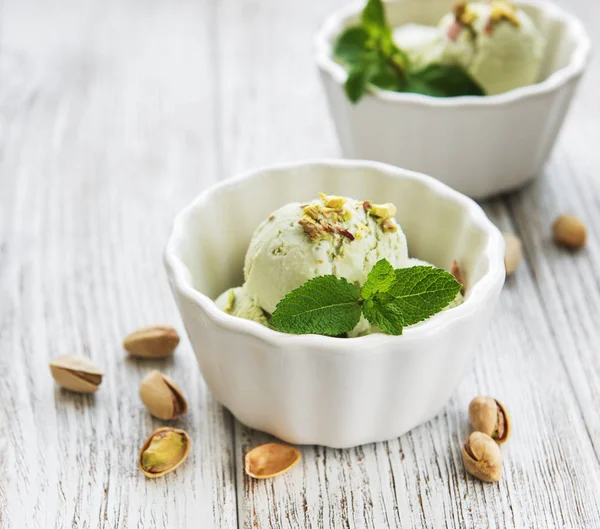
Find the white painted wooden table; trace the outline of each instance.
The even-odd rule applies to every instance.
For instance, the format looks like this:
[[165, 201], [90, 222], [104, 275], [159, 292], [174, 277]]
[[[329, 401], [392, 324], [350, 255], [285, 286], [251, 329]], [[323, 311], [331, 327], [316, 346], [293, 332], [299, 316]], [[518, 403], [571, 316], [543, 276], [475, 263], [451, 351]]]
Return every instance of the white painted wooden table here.
[[[484, 204], [487, 212], [502, 229], [517, 232], [524, 241], [526, 262], [506, 285], [494, 321], [473, 364], [453, 398], [438, 417], [397, 440], [343, 451], [304, 446], [302, 464], [276, 480], [256, 483], [243, 476], [243, 453], [268, 437], [243, 427], [206, 392], [188, 341], [184, 340], [172, 361], [144, 363], [125, 359], [120, 343], [126, 332], [153, 322], [173, 323], [183, 332], [162, 268], [161, 253], [174, 213], [206, 186], [250, 167], [291, 159], [340, 156], [311, 55], [311, 37], [323, 17], [346, 0], [55, 0], [3, 0], [0, 19], [0, 528], [178, 528], [285, 527], [461, 527], [600, 527], [600, 176], [600, 63], [594, 60], [554, 154], [539, 181], [522, 191]], [[189, 431], [195, 441], [191, 457], [177, 472], [150, 482], [135, 468], [136, 455], [146, 435], [161, 424], [147, 414], [137, 396], [137, 384], [149, 368], [161, 368], [180, 382], [190, 402], [192, 412], [176, 423]], [[483, 393], [499, 397], [514, 414], [514, 435], [504, 452], [504, 477], [499, 484], [485, 485], [465, 475], [459, 450], [469, 430], [465, 411], [472, 396]], [[86, 353], [107, 370], [101, 389], [95, 396], [75, 395], [56, 389], [46, 364], [63, 353]], [[578, 213], [590, 227], [589, 247], [576, 255], [556, 248], [549, 239], [549, 227], [556, 214], [567, 211]], [[595, 0], [558, 0], [581, 17], [600, 46], [600, 4]]]

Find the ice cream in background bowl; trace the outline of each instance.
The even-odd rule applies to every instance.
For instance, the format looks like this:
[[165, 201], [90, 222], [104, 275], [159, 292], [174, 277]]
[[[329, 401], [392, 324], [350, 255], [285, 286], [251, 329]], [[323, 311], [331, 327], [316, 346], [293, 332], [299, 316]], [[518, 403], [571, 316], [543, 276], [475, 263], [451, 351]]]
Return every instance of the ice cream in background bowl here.
[[529, 15], [515, 4], [505, 0], [456, 3], [451, 11], [443, 16], [437, 27], [413, 24], [402, 25], [394, 30], [395, 43], [403, 49], [407, 49], [415, 62], [423, 66], [434, 63], [459, 65], [482, 87], [486, 95], [494, 95], [539, 82], [545, 52], [546, 40]]
[[[242, 423], [293, 443], [346, 447], [394, 438], [434, 416], [443, 407], [469, 366], [483, 332], [487, 329], [504, 280], [504, 242], [501, 234], [475, 202], [430, 177], [375, 162], [326, 160], [294, 163], [252, 171], [206, 190], [176, 217], [165, 252], [165, 263], [172, 290], [204, 379], [217, 400], [227, 407]], [[356, 213], [356, 221], [341, 213], [338, 232], [327, 243], [354, 244], [341, 231], [355, 223], [370, 226], [376, 237], [389, 236], [388, 253], [410, 266], [424, 263], [410, 260], [416, 258], [444, 269], [455, 259], [460, 263], [467, 291], [463, 302], [416, 325], [406, 327], [401, 337], [378, 333], [348, 338], [278, 332], [259, 321], [262, 308], [246, 293], [244, 271], [247, 253], [253, 262], [250, 275], [255, 274], [261, 250], [253, 245], [258, 242], [277, 252], [299, 251], [301, 262], [307, 263], [306, 253], [319, 252], [299, 221], [312, 215], [311, 206], [327, 208], [319, 191], [349, 197], [345, 205]], [[365, 234], [363, 249], [345, 264], [345, 274], [354, 273], [359, 282], [366, 269], [357, 258], [368, 254], [373, 235]], [[394, 204], [396, 211], [393, 218], [366, 216], [357, 206], [366, 199], [377, 205]], [[259, 290], [268, 281], [275, 283], [287, 273], [267, 257], [268, 264], [256, 280]], [[294, 282], [277, 292], [273, 290], [261, 303], [271, 303]], [[227, 291], [219, 303], [232, 304], [226, 313], [213, 301]], [[282, 239], [278, 232], [286, 222], [292, 233]], [[301, 266], [302, 274], [318, 268]], [[281, 222], [268, 218], [280, 214]]]
[[344, 155], [349, 158], [377, 160], [429, 174], [473, 198], [482, 199], [517, 188], [539, 174], [555, 143], [576, 89], [589, 61], [591, 44], [582, 23], [559, 6], [547, 0], [523, 0], [515, 3], [515, 10], [506, 2], [473, 2], [457, 12], [455, 0], [391, 0], [384, 3], [388, 23], [395, 28], [394, 39], [414, 61], [429, 65], [433, 61], [460, 63], [491, 95], [480, 96], [438, 97], [373, 88], [356, 104], [349, 101], [344, 89], [349, 72], [335, 59], [333, 51], [338, 35], [359, 21], [364, 2], [354, 3], [335, 12], [325, 20], [315, 39], [315, 60], [320, 70], [330, 110]]

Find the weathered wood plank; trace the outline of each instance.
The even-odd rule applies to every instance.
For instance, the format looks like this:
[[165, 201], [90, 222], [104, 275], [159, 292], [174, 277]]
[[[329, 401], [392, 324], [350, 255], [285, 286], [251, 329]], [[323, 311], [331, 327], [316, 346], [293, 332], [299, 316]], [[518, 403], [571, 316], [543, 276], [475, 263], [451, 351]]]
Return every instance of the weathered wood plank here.
[[[312, 447], [302, 447], [304, 462], [287, 475], [266, 483], [252, 481], [242, 474], [243, 453], [270, 437], [236, 424], [236, 445], [239, 511], [243, 527], [567, 527], [600, 525], [598, 512], [600, 471], [589, 429], [600, 417], [592, 402], [598, 368], [586, 380], [580, 375], [597, 362], [582, 362], [582, 357], [571, 360], [563, 345], [575, 338], [567, 323], [547, 313], [549, 305], [559, 312], [565, 297], [562, 292], [546, 292], [537, 263], [523, 265], [516, 276], [509, 280], [502, 295], [495, 320], [469, 373], [444, 411], [433, 420], [398, 440], [344, 451]], [[324, 102], [309, 54], [310, 37], [319, 22], [314, 13], [332, 9], [344, 2], [321, 3], [317, 9], [283, 7], [280, 3], [267, 0], [250, 4], [246, 11], [237, 11], [237, 2], [223, 2], [218, 23], [228, 42], [220, 48], [223, 65], [221, 75], [224, 97], [223, 151], [235, 153], [225, 173], [313, 152], [327, 156], [340, 155], [331, 136], [332, 125], [314, 127], [312, 123], [325, 123]], [[483, 485], [465, 474], [459, 451], [469, 431], [466, 409], [471, 398], [481, 393], [494, 395], [504, 401], [514, 415], [515, 435], [504, 449], [505, 476], [499, 485]], [[547, 231], [549, 219], [542, 223], [518, 205], [524, 201], [552, 201], [564, 192], [552, 176], [559, 168], [556, 154], [548, 168], [544, 183], [507, 198], [487, 203], [486, 210], [502, 229], [523, 231], [527, 259], [536, 259], [534, 239]], [[590, 109], [593, 89], [588, 81], [577, 107]], [[570, 123], [594, 125], [592, 118], [576, 111]], [[569, 126], [557, 153], [559, 158], [573, 133]], [[284, 133], [293, 125], [301, 135], [288, 142]], [[573, 277], [578, 296], [587, 280]], [[579, 172], [579, 161], [570, 155], [570, 171]], [[546, 282], [556, 282], [558, 276], [548, 270]], [[583, 336], [599, 335], [588, 327]], [[594, 273], [588, 279], [596, 291]], [[592, 204], [598, 195], [590, 194], [587, 198]], [[294, 93], [294, 105], [289, 104], [290, 92]], [[587, 143], [579, 138], [580, 151]], [[299, 94], [315, 94], [308, 100]], [[525, 225], [536, 235], [529, 237]], [[595, 310], [587, 317], [591, 323]], [[591, 14], [589, 2], [585, 12]]]
[[[202, 188], [219, 178], [214, 137], [213, 86], [209, 83], [215, 55], [210, 36], [213, 2], [62, 2], [50, 6], [40, 2], [4, 2], [2, 10], [2, 62], [11, 81], [0, 88], [0, 107], [3, 116], [0, 161], [0, 208], [3, 225], [0, 242], [0, 325], [0, 396], [3, 406], [0, 494], [2, 527], [190, 527], [214, 518], [216, 527], [236, 527], [231, 418], [207, 393], [186, 339], [170, 362], [127, 361], [120, 345], [125, 334], [138, 326], [156, 322], [173, 322], [183, 334], [162, 268], [162, 250], [174, 213]], [[189, 400], [191, 413], [175, 423], [189, 431], [195, 444], [189, 461], [174, 474], [155, 481], [146, 480], [136, 468], [137, 453], [145, 437], [162, 423], [150, 417], [137, 397], [138, 382], [150, 368], [160, 368], [179, 381]], [[46, 364], [63, 353], [86, 353], [107, 371], [100, 391], [94, 396], [73, 395], [55, 388]]]

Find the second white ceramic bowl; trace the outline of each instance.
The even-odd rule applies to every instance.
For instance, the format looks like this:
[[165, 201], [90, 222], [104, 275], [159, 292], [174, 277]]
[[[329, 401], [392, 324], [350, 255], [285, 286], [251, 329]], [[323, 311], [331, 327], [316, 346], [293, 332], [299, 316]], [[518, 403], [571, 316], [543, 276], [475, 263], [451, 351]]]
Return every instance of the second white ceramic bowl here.
[[[332, 59], [332, 44], [343, 28], [357, 20], [364, 3], [355, 4], [332, 15], [325, 23], [316, 38], [316, 57], [341, 145], [346, 157], [378, 160], [432, 175], [454, 188], [474, 198], [484, 198], [519, 187], [539, 173], [556, 140], [575, 90], [587, 64], [590, 52], [590, 41], [581, 23], [575, 18], [549, 2], [530, 0], [516, 3], [528, 13], [548, 41], [541, 82], [498, 95], [482, 97], [436, 98], [415, 94], [406, 94], [374, 89], [355, 106], [347, 99], [343, 86], [347, 76], [346, 70]], [[409, 22], [436, 26], [443, 15], [450, 10], [456, 0], [394, 0], [386, 3], [389, 22], [395, 27]]]
[[[177, 217], [164, 255], [171, 287], [208, 388], [241, 422], [292, 443], [347, 447], [396, 437], [434, 416], [449, 398], [471, 360], [481, 333], [485, 331], [504, 280], [504, 239], [477, 204], [430, 177], [373, 162], [327, 161], [292, 164], [251, 172], [205, 191]], [[219, 310], [212, 300], [229, 287], [241, 285], [244, 256], [255, 227], [273, 211], [288, 202], [310, 200], [321, 192], [397, 204], [397, 218], [407, 237], [411, 254], [446, 268], [455, 257], [462, 266], [468, 288], [465, 302], [461, 306], [438, 314], [423, 323], [406, 329], [403, 336], [373, 335], [349, 339], [279, 333], [254, 322], [231, 316]]]

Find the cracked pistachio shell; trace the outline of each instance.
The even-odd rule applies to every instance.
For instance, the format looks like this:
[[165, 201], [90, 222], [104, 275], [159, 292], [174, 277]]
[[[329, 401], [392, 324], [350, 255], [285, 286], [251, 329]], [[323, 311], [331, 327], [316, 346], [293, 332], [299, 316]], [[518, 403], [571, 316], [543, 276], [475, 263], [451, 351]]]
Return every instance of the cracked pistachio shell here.
[[491, 437], [481, 432], [472, 432], [464, 446], [462, 452], [463, 459], [465, 467], [468, 473], [481, 480], [487, 482], [496, 482], [500, 480], [502, 475], [502, 458], [499, 446]]
[[140, 329], [128, 335], [124, 340], [123, 345], [130, 356], [141, 358], [165, 358], [171, 356], [179, 343], [180, 338], [176, 330], [172, 327], [164, 325], [156, 325]]
[[502, 444], [506, 442], [510, 436], [511, 432], [511, 419], [505, 407], [498, 401], [490, 397], [478, 396], [472, 400], [469, 406], [469, 417], [474, 430], [486, 434], [495, 440], [498, 444]]
[[246, 453], [245, 458], [245, 471], [247, 475], [257, 479], [264, 479], [274, 477], [285, 472], [290, 469], [300, 461], [301, 455], [298, 449], [289, 445], [278, 443], [268, 443], [255, 447]]
[[104, 372], [91, 362], [90, 358], [76, 355], [65, 355], [57, 358], [49, 364], [52, 376], [59, 386], [68, 390], [81, 393], [92, 393], [97, 391], [101, 383]]
[[177, 384], [171, 379], [157, 370], [153, 370], [142, 380], [139, 390], [139, 394], [142, 401], [152, 415], [160, 419], [166, 420], [175, 419], [187, 412], [188, 406], [181, 390]]
[[149, 478], [156, 478], [166, 474], [174, 470], [182, 464], [188, 456], [191, 448], [191, 439], [188, 434], [184, 430], [167, 427], [163, 427], [154, 431], [145, 442], [140, 451], [138, 465], [141, 471]]

